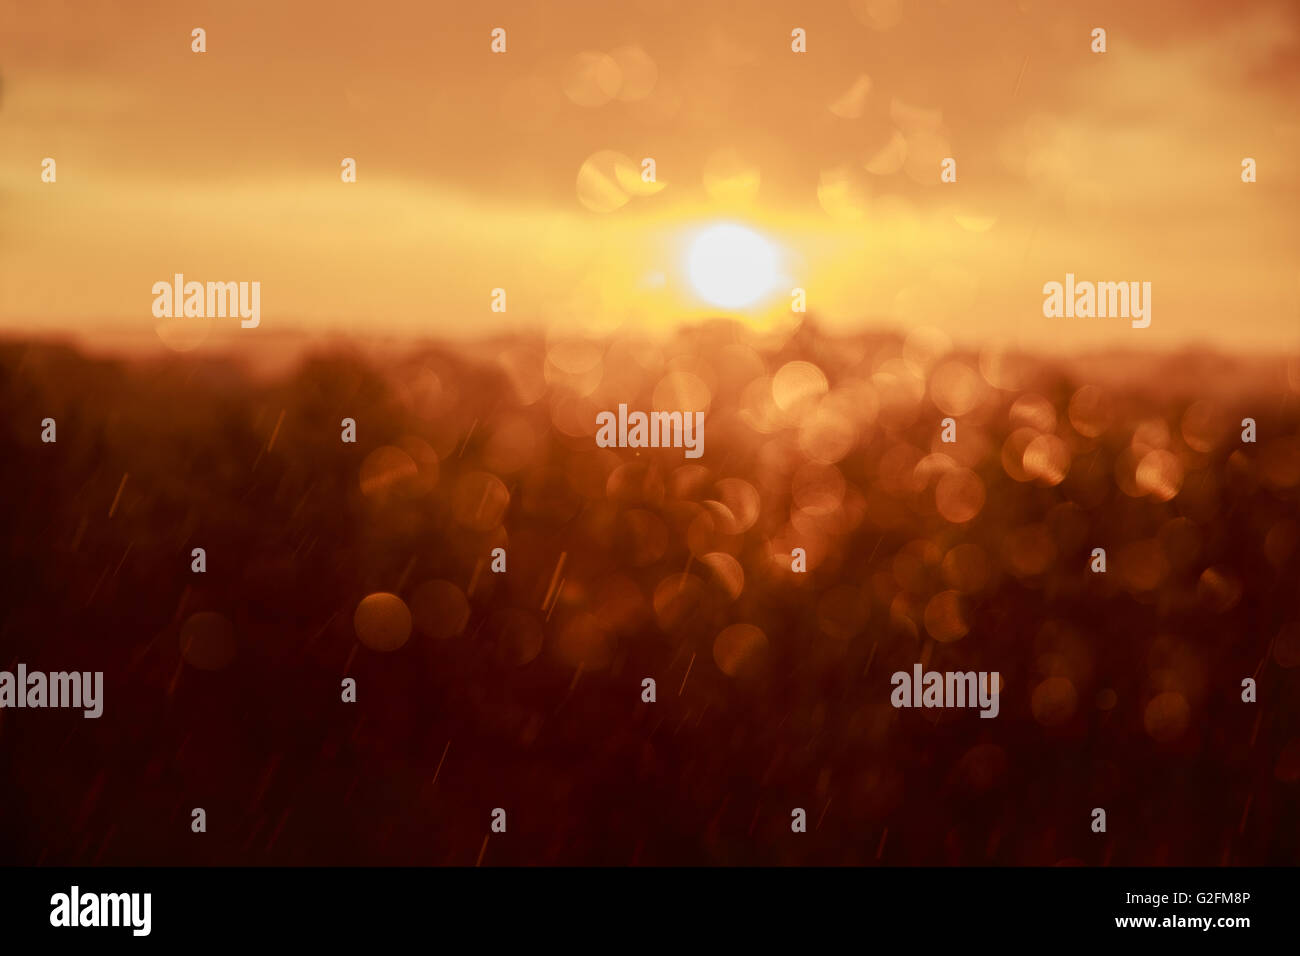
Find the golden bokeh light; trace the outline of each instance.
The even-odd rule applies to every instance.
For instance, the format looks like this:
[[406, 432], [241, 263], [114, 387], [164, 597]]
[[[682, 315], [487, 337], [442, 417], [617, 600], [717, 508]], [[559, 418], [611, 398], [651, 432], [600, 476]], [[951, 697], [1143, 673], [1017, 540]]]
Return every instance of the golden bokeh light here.
[[749, 624], [741, 623], [729, 626], [718, 634], [713, 643], [713, 658], [719, 669], [729, 677], [741, 677], [750, 676], [762, 668], [766, 662], [769, 650], [767, 637], [761, 629]]
[[406, 603], [399, 596], [386, 592], [376, 592], [367, 596], [356, 606], [353, 621], [357, 639], [369, 649], [382, 652], [392, 652], [403, 646], [409, 639], [412, 627], [412, 614]]

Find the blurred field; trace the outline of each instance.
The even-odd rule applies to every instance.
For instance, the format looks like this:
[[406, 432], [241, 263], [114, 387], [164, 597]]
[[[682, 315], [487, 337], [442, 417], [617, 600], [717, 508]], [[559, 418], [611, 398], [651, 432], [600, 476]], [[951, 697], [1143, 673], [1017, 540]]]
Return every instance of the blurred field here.
[[[1110, 355], [1066, 365], [1011, 353], [955, 351], [942, 334], [831, 336], [809, 323], [790, 335], [761, 337], [732, 323], [687, 327], [666, 341], [507, 338], [450, 347], [320, 350], [270, 376], [212, 354], [128, 361], [18, 340], [0, 346], [4, 448], [0, 468], [7, 523], [0, 668], [104, 670], [105, 714], [98, 722], [60, 711], [0, 711], [0, 863], [272, 863], [529, 864], [1293, 864], [1300, 861], [1300, 363], [1284, 358]], [[595, 414], [623, 402], [640, 409], [707, 410], [704, 457], [594, 447]], [[930, 669], [1000, 671], [1002, 714], [891, 709], [889, 675], [922, 660]], [[510, 830], [483, 843], [494, 807], [507, 809]], [[790, 573], [791, 548], [807, 549], [809, 573]], [[807, 809], [809, 833], [790, 833], [791, 808]], [[208, 834], [190, 833], [191, 808], [207, 809]], [[1092, 548], [1106, 548], [1107, 574], [1087, 571]], [[191, 548], [206, 548], [208, 573], [190, 573]], [[343, 677], [358, 680], [358, 703], [339, 702]], [[1092, 807], [1107, 809], [1108, 833], [1089, 831]], [[42, 418], [57, 419], [58, 443], [40, 443]], [[489, 571], [491, 548], [507, 549], [507, 573]], [[1241, 702], [1241, 679], [1255, 677], [1260, 702]], [[1245, 416], [1258, 420], [1258, 444], [1240, 442]], [[358, 443], [340, 443], [342, 418], [356, 419]], [[938, 440], [945, 416], [957, 420], [957, 443]], [[642, 678], [657, 679], [658, 702], [641, 702]]]

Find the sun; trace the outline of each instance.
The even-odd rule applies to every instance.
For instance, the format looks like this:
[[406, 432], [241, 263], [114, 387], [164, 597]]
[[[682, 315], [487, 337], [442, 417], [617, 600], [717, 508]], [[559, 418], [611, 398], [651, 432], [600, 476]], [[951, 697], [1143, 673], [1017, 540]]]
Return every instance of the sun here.
[[687, 270], [690, 282], [696, 293], [707, 302], [720, 308], [737, 309], [752, 305], [770, 293], [778, 282], [779, 253], [774, 245], [755, 231], [735, 224], [720, 224], [708, 228], [699, 233], [692, 242], [687, 253]]

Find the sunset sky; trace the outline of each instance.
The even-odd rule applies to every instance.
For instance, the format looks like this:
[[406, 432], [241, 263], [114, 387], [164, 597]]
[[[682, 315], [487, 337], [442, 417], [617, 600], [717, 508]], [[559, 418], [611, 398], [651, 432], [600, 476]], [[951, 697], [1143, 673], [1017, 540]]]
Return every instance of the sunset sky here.
[[[967, 2], [637, 0], [633, 2], [331, 3], [0, 2], [0, 329], [17, 336], [71, 333], [87, 342], [159, 345], [150, 287], [180, 271], [193, 280], [260, 280], [263, 318], [257, 331], [216, 321], [220, 340], [301, 332], [461, 337], [491, 331], [657, 329], [715, 314], [685, 278], [684, 251], [699, 230], [720, 222], [747, 224], [772, 242], [790, 285], [741, 315], [758, 322], [789, 314], [789, 286], [806, 288], [809, 313], [836, 330], [938, 326], [960, 342], [1002, 341], [1034, 348], [1177, 348], [1192, 344], [1247, 351], [1300, 349], [1300, 13], [1295, 3]], [[1042, 286], [1070, 272], [1082, 279], [1152, 282], [1152, 326], [1135, 331], [1122, 319], [1044, 319]], [[655, 158], [659, 189], [640, 184], [642, 158]], [[958, 183], [938, 183], [942, 157], [957, 159]], [[1108, 30], [1108, 53], [1089, 51], [1092, 28]], [[489, 311], [492, 288], [508, 290], [508, 313]], [[492, 28], [507, 29], [508, 53], [490, 52]], [[358, 183], [340, 182], [342, 158], [357, 159]], [[1258, 183], [1241, 183], [1241, 159], [1257, 159]], [[192, 28], [207, 29], [207, 53], [190, 52]], [[41, 160], [56, 158], [58, 183], [41, 183]], [[791, 52], [792, 28], [807, 30], [807, 53]]]

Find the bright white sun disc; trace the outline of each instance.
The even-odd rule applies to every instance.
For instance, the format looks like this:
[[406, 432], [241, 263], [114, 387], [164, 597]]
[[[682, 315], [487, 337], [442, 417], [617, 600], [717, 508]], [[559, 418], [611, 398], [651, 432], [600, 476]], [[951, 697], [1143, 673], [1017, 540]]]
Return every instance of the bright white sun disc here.
[[711, 227], [700, 233], [691, 244], [687, 257], [687, 269], [691, 285], [701, 298], [713, 305], [724, 308], [741, 308], [752, 304], [767, 295], [777, 283], [778, 253], [776, 247], [754, 231], [738, 225], [725, 224]]

